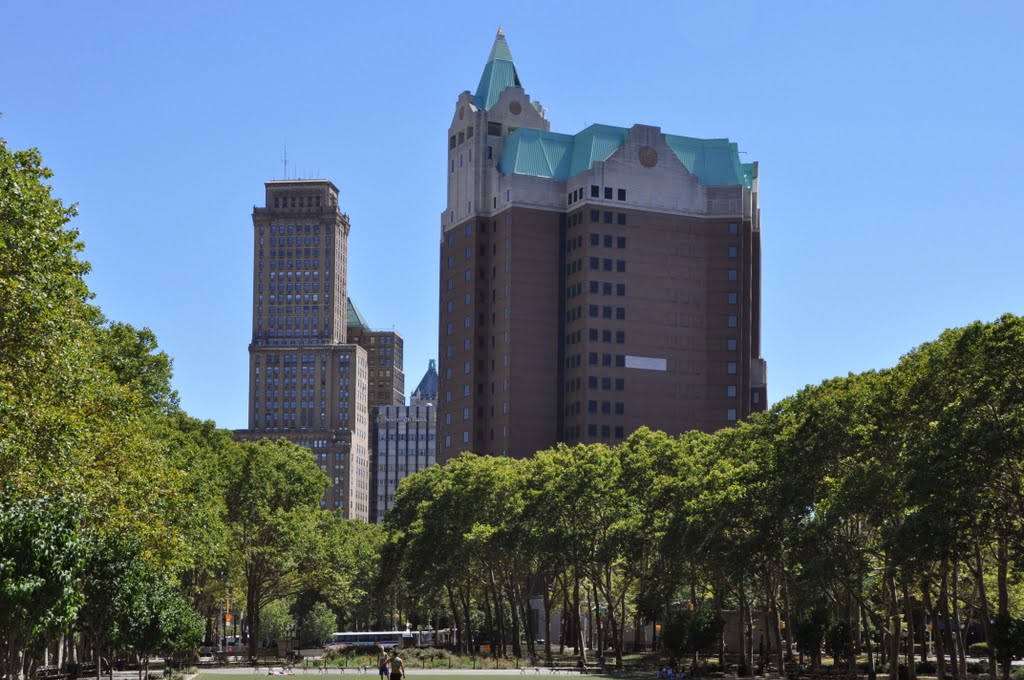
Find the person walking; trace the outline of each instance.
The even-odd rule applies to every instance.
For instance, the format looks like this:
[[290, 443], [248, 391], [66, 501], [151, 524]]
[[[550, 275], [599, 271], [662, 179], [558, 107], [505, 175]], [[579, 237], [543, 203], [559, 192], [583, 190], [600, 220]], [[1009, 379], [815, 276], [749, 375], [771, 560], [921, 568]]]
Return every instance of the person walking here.
[[393, 649], [390, 664], [390, 680], [403, 680], [405, 676], [404, 662], [399, 655], [397, 649]]
[[385, 648], [378, 643], [378, 656], [377, 661], [379, 676], [379, 680], [388, 680], [389, 670], [389, 657]]

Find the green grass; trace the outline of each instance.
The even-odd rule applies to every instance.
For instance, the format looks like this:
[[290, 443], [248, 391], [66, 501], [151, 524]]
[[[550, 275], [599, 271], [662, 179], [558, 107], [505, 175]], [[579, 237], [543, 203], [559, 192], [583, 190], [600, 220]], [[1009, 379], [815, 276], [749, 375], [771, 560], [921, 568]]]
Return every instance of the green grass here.
[[[512, 675], [506, 672], [501, 674], [489, 673], [485, 670], [478, 671], [469, 676], [465, 674], [448, 674], [440, 669], [435, 670], [429, 669], [409, 669], [408, 672], [410, 680], [415, 676], [428, 676], [433, 680], [466, 680], [470, 677], [474, 680], [508, 680]], [[325, 680], [339, 680], [344, 677], [353, 678], [376, 678], [377, 674], [375, 670], [365, 674], [349, 672], [342, 674], [331, 672], [324, 674], [319, 673], [312, 669], [305, 673], [301, 668], [297, 668], [292, 671], [295, 677], [323, 678]], [[197, 676], [197, 680], [265, 680], [269, 677], [281, 677], [279, 676], [269, 676], [265, 672], [258, 674], [223, 674], [201, 673]], [[551, 677], [543, 669], [540, 676]], [[280, 666], [276, 666], [276, 670], [280, 671]], [[588, 675], [587, 677], [601, 677]], [[524, 677], [533, 677], [532, 674]]]

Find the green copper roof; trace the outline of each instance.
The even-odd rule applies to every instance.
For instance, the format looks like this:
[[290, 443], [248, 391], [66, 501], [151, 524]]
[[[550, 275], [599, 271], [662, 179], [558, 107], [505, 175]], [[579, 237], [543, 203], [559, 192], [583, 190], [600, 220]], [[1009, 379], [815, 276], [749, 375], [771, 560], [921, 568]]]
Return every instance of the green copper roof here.
[[665, 135], [666, 142], [691, 173], [696, 174], [705, 186], [715, 186], [742, 184], [748, 188], [751, 186], [749, 177], [745, 177], [745, 172], [739, 160], [738, 146], [727, 139], [712, 139], [708, 140], [672, 135]]
[[479, 108], [488, 109], [495, 103], [506, 88], [514, 86], [522, 87], [503, 31], [500, 27], [496, 37], [473, 99], [474, 104]]
[[[528, 175], [566, 180], [592, 168], [594, 162], [605, 160], [624, 144], [630, 134], [627, 128], [603, 125], [592, 125], [574, 136], [522, 127], [508, 136], [498, 167], [502, 173]], [[688, 170], [697, 176], [704, 186], [741, 185], [750, 189], [754, 173], [754, 164], [740, 164], [738, 146], [727, 139], [700, 139], [665, 134], [666, 143]]]
[[370, 330], [370, 326], [362, 315], [355, 306], [350, 297], [346, 299], [348, 308], [347, 313], [348, 318], [347, 323], [347, 327], [356, 327], [368, 330]]

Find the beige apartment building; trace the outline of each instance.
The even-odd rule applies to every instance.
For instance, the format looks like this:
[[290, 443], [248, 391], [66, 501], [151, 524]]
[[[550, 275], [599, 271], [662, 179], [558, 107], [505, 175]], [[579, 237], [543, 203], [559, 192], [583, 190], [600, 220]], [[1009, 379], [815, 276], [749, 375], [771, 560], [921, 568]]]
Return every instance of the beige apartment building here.
[[618, 442], [642, 425], [672, 433], [725, 428], [766, 406], [766, 366], [760, 348], [761, 240], [757, 164], [741, 162], [737, 145], [726, 139], [700, 139], [664, 133], [659, 127], [592, 125], [575, 134], [552, 133], [543, 107], [525, 92], [503, 33], [499, 31], [476, 90], [459, 94], [447, 136], [447, 207], [441, 217], [438, 429], [438, 461], [444, 461], [464, 451], [522, 457], [559, 442]]

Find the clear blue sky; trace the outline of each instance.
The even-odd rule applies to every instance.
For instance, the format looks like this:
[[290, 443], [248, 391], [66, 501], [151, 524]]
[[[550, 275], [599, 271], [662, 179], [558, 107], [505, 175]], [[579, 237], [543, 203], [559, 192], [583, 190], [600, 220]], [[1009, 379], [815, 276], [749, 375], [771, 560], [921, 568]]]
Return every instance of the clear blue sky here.
[[772, 401], [830, 376], [891, 365], [906, 351], [949, 327], [1024, 309], [1021, 285], [1024, 76], [1024, 4], [917, 2], [412, 3], [332, 2], [22, 2], [5, 5], [0, 84], [0, 135], [14, 148], [38, 146], [55, 172], [54, 187], [64, 200], [77, 202], [96, 301], [110, 318], [151, 327], [175, 361], [175, 384], [189, 413], [231, 428], [245, 427], [251, 280], [251, 209], [263, 200], [263, 181], [282, 177], [281, 156], [286, 143], [291, 173], [334, 180], [351, 220], [349, 292], [373, 327], [397, 329], [405, 338], [406, 384], [411, 390], [436, 352], [439, 215], [444, 203], [446, 132], [459, 92], [475, 88], [498, 26], [503, 25], [525, 89], [547, 107], [553, 130], [572, 133], [591, 123], [659, 125], [666, 133], [731, 138], [760, 167], [764, 258], [763, 342]]

